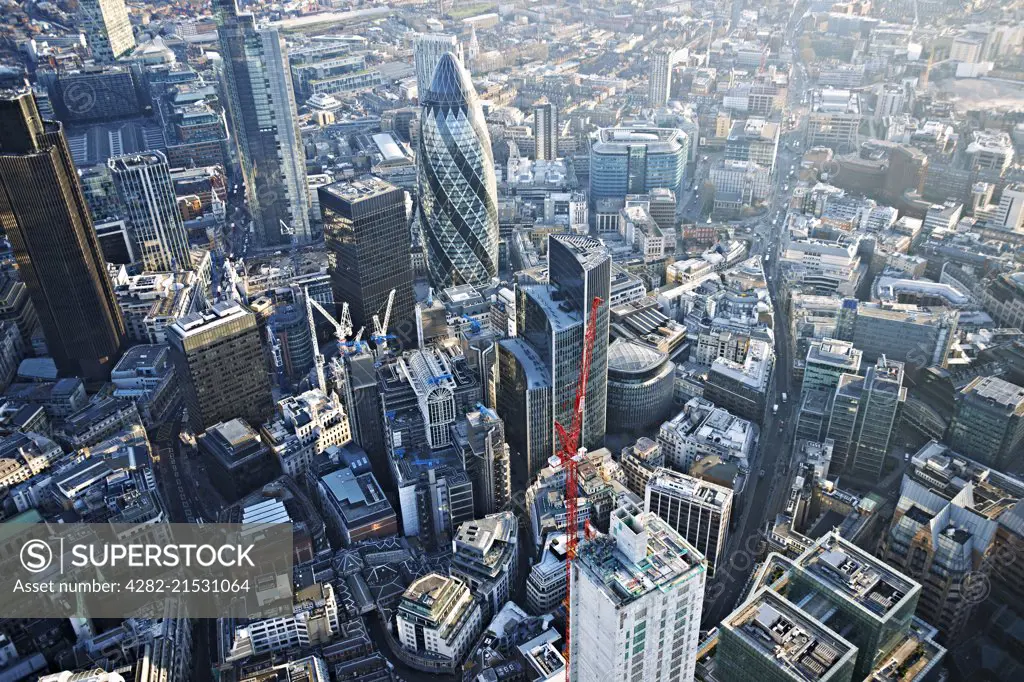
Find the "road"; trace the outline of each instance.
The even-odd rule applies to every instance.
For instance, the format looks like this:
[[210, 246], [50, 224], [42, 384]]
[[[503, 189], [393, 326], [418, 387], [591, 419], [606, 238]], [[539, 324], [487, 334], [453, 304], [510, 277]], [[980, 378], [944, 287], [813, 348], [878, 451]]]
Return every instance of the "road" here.
[[[792, 113], [798, 117], [797, 125], [781, 134], [771, 200], [766, 213], [752, 233], [751, 254], [768, 258], [764, 266], [769, 294], [773, 303], [776, 362], [774, 373], [774, 396], [769, 400], [779, 405], [778, 414], [768, 409], [760, 434], [757, 453], [751, 465], [751, 476], [734, 510], [740, 517], [734, 520], [723, 564], [719, 566], [707, 589], [702, 620], [706, 628], [715, 626], [738, 605], [758, 560], [762, 532], [784, 506], [788, 489], [796, 421], [799, 387], [792, 379], [793, 360], [788, 318], [779, 293], [779, 258], [786, 207], [795, 178], [790, 176], [790, 168], [798, 161], [799, 153], [791, 145], [802, 138], [803, 111], [800, 107], [800, 98], [804, 87], [802, 70], [796, 65], [783, 121]], [[792, 38], [792, 29], [798, 20], [795, 6], [787, 34]], [[789, 400], [781, 400], [784, 392]]]

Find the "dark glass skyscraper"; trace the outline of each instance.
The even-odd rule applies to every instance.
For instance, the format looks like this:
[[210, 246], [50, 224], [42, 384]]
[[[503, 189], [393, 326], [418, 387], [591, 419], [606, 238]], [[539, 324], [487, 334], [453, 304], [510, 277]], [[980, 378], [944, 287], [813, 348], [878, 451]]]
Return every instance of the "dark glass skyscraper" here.
[[310, 241], [308, 191], [303, 150], [290, 71], [283, 39], [275, 28], [258, 29], [252, 14], [238, 12], [234, 0], [216, 0], [215, 7], [220, 13], [222, 22], [218, 30], [232, 130], [237, 146], [250, 212], [253, 218], [257, 242], [262, 245], [289, 244], [292, 238], [282, 228], [282, 222], [290, 228], [300, 243]]
[[391, 288], [397, 290], [388, 331], [399, 337], [406, 347], [414, 346], [417, 338], [414, 315], [414, 299], [410, 233], [407, 221], [405, 192], [380, 179], [373, 177], [353, 182], [340, 182], [318, 188], [319, 201], [323, 217], [329, 269], [336, 303], [349, 303], [354, 331], [366, 326], [366, 337], [372, 332], [372, 316], [379, 311], [382, 319]]
[[461, 284], [484, 285], [497, 275], [499, 232], [498, 227], [496, 181], [490, 139], [469, 75], [452, 53], [445, 53], [437, 64], [430, 87], [421, 97], [422, 106], [419, 163], [419, 183], [424, 223], [423, 227], [428, 275], [433, 286], [439, 289]]
[[120, 356], [125, 336], [125, 328], [60, 123], [42, 120], [30, 92], [8, 92], [0, 95], [0, 222], [13, 245], [17, 266], [38, 314], [51, 356], [62, 374], [80, 376], [89, 380], [105, 380]]

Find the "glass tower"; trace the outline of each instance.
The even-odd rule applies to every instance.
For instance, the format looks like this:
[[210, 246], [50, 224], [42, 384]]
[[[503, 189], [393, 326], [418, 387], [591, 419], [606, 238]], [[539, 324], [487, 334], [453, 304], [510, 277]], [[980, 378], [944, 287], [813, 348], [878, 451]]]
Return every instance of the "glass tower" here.
[[498, 247], [499, 238], [495, 174], [490, 140], [470, 77], [453, 54], [449, 52], [442, 55], [434, 72], [430, 88], [422, 95], [421, 137], [419, 156], [419, 180], [428, 275], [433, 287], [440, 289], [462, 284], [484, 285], [497, 275]]

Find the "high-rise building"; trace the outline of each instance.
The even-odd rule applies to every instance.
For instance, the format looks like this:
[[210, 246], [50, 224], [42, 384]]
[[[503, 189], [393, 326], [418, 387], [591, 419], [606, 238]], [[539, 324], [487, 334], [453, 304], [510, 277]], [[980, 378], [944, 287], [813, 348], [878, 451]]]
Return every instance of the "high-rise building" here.
[[904, 363], [883, 358], [879, 359], [873, 367], [868, 367], [865, 375], [858, 419], [859, 423], [856, 438], [856, 446], [852, 462], [852, 472], [868, 478], [880, 478], [884, 470], [884, 464], [901, 411], [902, 406], [906, 399], [907, 388], [903, 387]]
[[1004, 188], [997, 208], [996, 223], [998, 227], [1017, 232], [1024, 232], [1024, 183], [1017, 182], [1009, 184]]
[[801, 391], [802, 394], [812, 390], [824, 390], [832, 393], [838, 385], [842, 374], [859, 374], [861, 365], [862, 353], [848, 342], [828, 338], [812, 342], [807, 354]]
[[666, 105], [670, 95], [672, 68], [673, 64], [671, 51], [659, 49], [650, 56], [650, 67], [648, 97], [648, 104], [652, 107], [661, 107]]
[[168, 328], [166, 334], [179, 383], [182, 388], [190, 424], [197, 434], [214, 424], [240, 416], [254, 426], [261, 424], [273, 411], [273, 402], [255, 315], [238, 303], [224, 302], [216, 305], [207, 313], [194, 313], [181, 318]]
[[498, 372], [497, 409], [506, 422], [508, 443], [515, 453], [511, 461], [516, 480], [532, 481], [539, 471], [547, 465], [547, 460], [553, 453], [554, 433], [553, 429], [551, 377], [547, 366], [535, 350], [521, 338], [502, 339], [498, 345]]
[[533, 131], [536, 148], [535, 153], [535, 160], [553, 160], [558, 158], [558, 141], [560, 129], [560, 124], [557, 106], [545, 99], [534, 104], [533, 109], [534, 120], [533, 125]]
[[870, 303], [861, 303], [853, 299], [844, 299], [837, 322], [837, 338], [853, 342], [853, 346], [861, 350], [863, 362], [874, 362], [882, 356], [904, 359], [915, 369], [922, 369], [932, 365], [945, 366], [959, 322], [959, 311], [945, 308], [928, 308], [917, 306]]
[[665, 521], [685, 539], [706, 557], [711, 575], [724, 553], [731, 512], [733, 493], [731, 489], [665, 468], [657, 469], [646, 485], [644, 511], [652, 512]]
[[478, 514], [492, 514], [506, 507], [511, 501], [511, 460], [509, 447], [505, 440], [504, 422], [492, 409], [482, 406], [469, 413], [454, 426], [453, 440], [462, 451], [466, 465], [466, 470], [473, 483], [474, 506]]
[[719, 629], [719, 642], [715, 660], [715, 679], [741, 682], [848, 682], [852, 680], [858, 651], [857, 647], [779, 594], [769, 589], [763, 589], [724, 620]]
[[388, 332], [397, 335], [405, 347], [415, 347], [417, 337], [415, 321], [412, 262], [410, 257], [411, 239], [406, 210], [406, 192], [382, 180], [371, 177], [359, 181], [341, 182], [320, 187], [317, 191], [324, 220], [324, 234], [334, 299], [339, 304], [348, 303], [354, 330], [365, 327], [372, 333], [372, 316], [378, 313], [382, 319], [391, 289], [396, 290]]
[[485, 285], [497, 276], [499, 240], [496, 181], [490, 139], [476, 94], [468, 74], [455, 55], [446, 51], [438, 61], [430, 85], [421, 96], [422, 109], [420, 122], [419, 179], [427, 273], [436, 290], [462, 284]]
[[234, 0], [216, 0], [216, 7], [223, 17], [218, 31], [232, 132], [237, 145], [249, 210], [253, 218], [257, 243], [266, 246], [290, 244], [293, 238], [301, 243], [310, 241], [309, 202], [304, 151], [298, 125], [296, 104], [284, 41], [275, 27], [257, 29], [254, 15], [239, 12]]
[[600, 130], [591, 150], [590, 169], [590, 200], [595, 203], [600, 199], [622, 199], [628, 194], [645, 194], [656, 188], [666, 188], [678, 193], [684, 177], [690, 144], [696, 144], [680, 130], [671, 128], [633, 127], [629, 128], [608, 128]]
[[462, 47], [457, 37], [453, 35], [437, 34], [425, 34], [417, 37], [415, 41], [414, 54], [415, 73], [420, 102], [430, 88], [435, 70], [442, 56], [446, 53], [452, 53], [460, 64], [464, 64], [464, 57]]
[[125, 0], [82, 0], [79, 4], [79, 16], [88, 46], [94, 59], [99, 62], [112, 62], [133, 50], [136, 44]]
[[569, 678], [577, 682], [621, 682], [658, 679], [690, 682], [694, 678], [706, 569], [706, 560], [662, 519], [627, 502], [612, 512], [609, 533], [581, 543], [571, 569], [570, 606], [570, 665]]
[[125, 328], [68, 147], [60, 123], [42, 121], [30, 92], [9, 92], [0, 96], [0, 223], [13, 247], [16, 264], [39, 318], [50, 352], [60, 373], [95, 380], [106, 380], [120, 355], [125, 336]]
[[177, 201], [166, 157], [159, 150], [145, 153], [115, 157], [108, 160], [108, 166], [124, 210], [128, 229], [143, 270], [156, 272], [192, 269], [187, 235]]
[[952, 447], [963, 454], [985, 464], [1002, 469], [1008, 469], [1016, 465], [1024, 445], [1024, 388], [997, 377], [977, 377], [959, 391], [956, 396], [953, 416], [948, 437]]
[[460, 525], [452, 542], [452, 555], [451, 574], [465, 581], [474, 595], [484, 606], [484, 617], [489, 619], [497, 614], [514, 593], [517, 587], [517, 570], [519, 521], [512, 511], [501, 511]]

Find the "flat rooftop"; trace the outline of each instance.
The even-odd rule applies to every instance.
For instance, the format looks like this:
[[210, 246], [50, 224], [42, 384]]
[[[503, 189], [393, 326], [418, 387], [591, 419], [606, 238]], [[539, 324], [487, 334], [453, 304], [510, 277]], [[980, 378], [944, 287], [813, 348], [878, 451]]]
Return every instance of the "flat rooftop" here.
[[723, 621], [722, 628], [735, 634], [749, 647], [758, 651], [767, 658], [771, 659], [793, 679], [812, 681], [829, 679], [830, 673], [844, 665], [852, 666], [858, 651], [855, 646], [770, 589], [765, 588]]
[[395, 190], [395, 186], [376, 177], [371, 176], [357, 180], [338, 182], [322, 186], [318, 189], [348, 202], [355, 203]]

